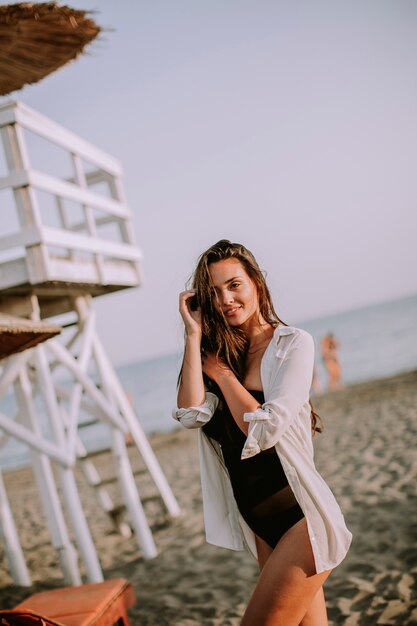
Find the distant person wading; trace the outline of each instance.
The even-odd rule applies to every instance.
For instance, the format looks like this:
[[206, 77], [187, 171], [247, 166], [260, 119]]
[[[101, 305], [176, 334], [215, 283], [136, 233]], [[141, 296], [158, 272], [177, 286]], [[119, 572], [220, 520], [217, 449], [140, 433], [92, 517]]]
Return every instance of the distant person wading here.
[[277, 316], [263, 275], [253, 255], [242, 245], [221, 240], [201, 255], [194, 274], [192, 288], [180, 293], [179, 308], [185, 327], [185, 348], [178, 389], [178, 406], [173, 415], [187, 428], [197, 428], [199, 433], [202, 488], [207, 541], [216, 545], [237, 550], [247, 547], [259, 561], [260, 576], [242, 620], [241, 626], [328, 626], [323, 588], [323, 584], [331, 572], [345, 557], [352, 539], [334, 495], [314, 467], [312, 433], [319, 430], [319, 418], [312, 409], [309, 398], [314, 362], [314, 342], [307, 332], [284, 324]]
[[323, 362], [327, 372], [328, 378], [328, 390], [334, 390], [339, 388], [342, 386], [341, 381], [341, 368], [338, 355], [339, 344], [333, 333], [329, 332], [326, 336], [323, 337], [321, 344], [321, 351]]

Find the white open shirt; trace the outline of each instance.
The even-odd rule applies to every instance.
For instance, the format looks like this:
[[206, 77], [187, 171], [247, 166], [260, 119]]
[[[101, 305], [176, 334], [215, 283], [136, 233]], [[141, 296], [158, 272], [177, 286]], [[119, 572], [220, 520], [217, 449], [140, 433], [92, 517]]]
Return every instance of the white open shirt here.
[[[274, 446], [290, 485], [306, 519], [317, 573], [333, 568], [343, 560], [349, 548], [352, 536], [347, 528], [339, 506], [333, 494], [315, 467], [311, 427], [311, 412], [309, 397], [314, 361], [314, 343], [311, 335], [300, 329], [279, 325], [262, 358], [260, 371], [265, 403], [253, 413], [244, 413], [244, 420], [250, 423], [248, 435], [242, 451], [242, 460]], [[219, 444], [205, 435], [201, 427], [211, 419], [218, 405], [218, 397], [207, 391], [205, 402], [200, 406], [175, 409], [172, 416], [187, 428], [199, 428], [199, 447], [204, 515], [207, 541], [215, 545], [236, 550], [248, 548], [256, 558], [257, 554], [254, 534], [243, 519], [238, 510]]]

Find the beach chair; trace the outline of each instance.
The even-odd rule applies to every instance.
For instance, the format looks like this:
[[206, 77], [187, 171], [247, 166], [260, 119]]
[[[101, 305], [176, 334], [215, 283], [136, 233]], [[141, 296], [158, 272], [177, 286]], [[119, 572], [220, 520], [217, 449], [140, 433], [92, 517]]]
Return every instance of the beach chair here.
[[124, 578], [97, 583], [87, 584], [79, 586], [56, 589], [37, 593], [29, 597], [12, 609], [0, 611], [0, 626], [131, 626], [127, 614], [127, 609], [133, 606], [135, 601], [132, 587]]

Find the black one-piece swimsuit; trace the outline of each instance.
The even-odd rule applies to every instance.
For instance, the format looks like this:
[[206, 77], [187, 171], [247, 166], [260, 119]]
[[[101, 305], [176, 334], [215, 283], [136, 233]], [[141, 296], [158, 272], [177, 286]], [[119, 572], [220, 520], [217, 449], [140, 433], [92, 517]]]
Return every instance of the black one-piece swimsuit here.
[[[229, 474], [234, 495], [237, 505], [242, 516], [251, 529], [270, 546], [274, 548], [285, 532], [304, 516], [303, 512], [300, 507], [289, 484], [278, 456], [274, 448], [262, 451], [254, 456], [241, 460], [241, 454], [246, 438], [245, 434], [240, 430], [232, 416], [225, 400], [221, 397], [218, 407], [210, 421], [202, 427], [205, 433], [220, 444], [225, 464]], [[262, 391], [249, 391], [260, 404], [264, 404], [264, 396]]]

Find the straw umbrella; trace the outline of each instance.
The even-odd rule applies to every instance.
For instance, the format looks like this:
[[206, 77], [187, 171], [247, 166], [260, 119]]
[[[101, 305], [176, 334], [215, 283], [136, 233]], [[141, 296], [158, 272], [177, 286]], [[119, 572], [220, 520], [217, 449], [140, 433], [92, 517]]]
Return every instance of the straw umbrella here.
[[60, 327], [50, 323], [41, 321], [34, 321], [0, 313], [0, 359], [25, 350], [34, 346], [60, 333], [62, 329]]
[[75, 59], [90, 42], [97, 36], [101, 29], [89, 16], [90, 12], [60, 5], [55, 2], [45, 2], [43, 3], [19, 3], [0, 6], [0, 95], [4, 95], [21, 88], [25, 85], [37, 82], [71, 60]]

